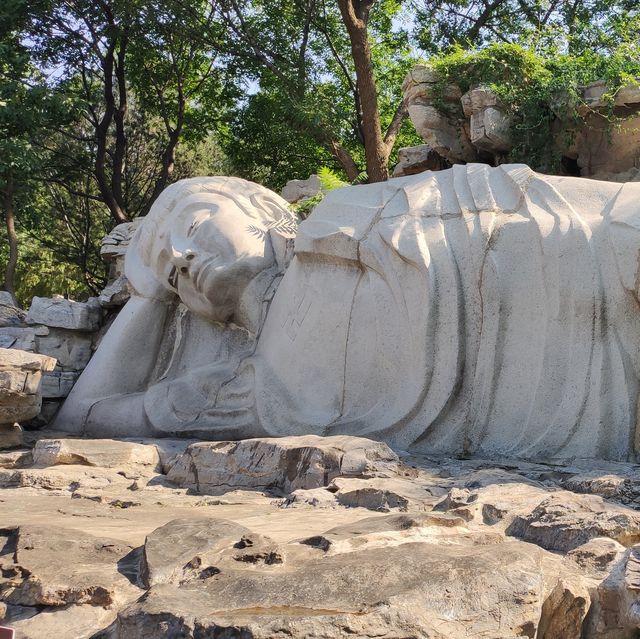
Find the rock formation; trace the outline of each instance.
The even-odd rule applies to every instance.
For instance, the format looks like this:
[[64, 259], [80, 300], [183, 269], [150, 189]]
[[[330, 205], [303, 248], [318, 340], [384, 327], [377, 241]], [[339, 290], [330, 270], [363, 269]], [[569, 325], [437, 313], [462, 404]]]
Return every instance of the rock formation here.
[[18, 350], [0, 348], [0, 448], [6, 448], [22, 444], [22, 438], [19, 423], [24, 422], [36, 416], [40, 411], [42, 400], [42, 392], [41, 385], [43, 374], [52, 371], [56, 364], [56, 359]]
[[2, 490], [2, 526], [0, 532], [0, 624], [15, 629], [20, 639], [47, 639], [51, 637], [134, 639], [193, 639], [212, 636], [248, 639], [378, 637], [593, 639], [630, 639], [638, 634], [640, 517], [631, 504], [640, 502], [637, 465], [591, 462], [587, 465], [508, 463], [397, 455], [383, 444], [360, 438], [308, 436], [210, 443], [169, 440], [128, 440], [40, 439], [32, 450], [0, 453], [0, 486]]
[[109, 282], [98, 298], [91, 298], [86, 302], [78, 302], [58, 296], [51, 298], [34, 297], [27, 313], [18, 307], [9, 293], [0, 291], [0, 347], [28, 351], [57, 359], [55, 369], [45, 371], [42, 380], [41, 393], [43, 400], [40, 413], [28, 424], [30, 428], [40, 427], [52, 420], [62, 401], [69, 393], [94, 352], [97, 342], [101, 339], [103, 325], [108, 324], [130, 297], [129, 283], [124, 275], [124, 258], [130, 239], [140, 221], [136, 221], [116, 226], [102, 241], [101, 255], [109, 265]]
[[283, 199], [290, 203], [296, 203], [308, 198], [313, 197], [322, 191], [322, 184], [319, 175], [312, 174], [306, 180], [294, 179], [287, 182], [280, 194]]
[[57, 419], [57, 428], [100, 436], [174, 436], [218, 439], [294, 435], [359, 435], [383, 440], [400, 450], [538, 459], [569, 458], [634, 459], [636, 452], [636, 410], [640, 370], [640, 321], [636, 267], [640, 245], [640, 218], [635, 204], [640, 186], [541, 176], [522, 165], [470, 165], [331, 192], [300, 227], [295, 242], [295, 255], [287, 269], [289, 218], [282, 201], [265, 189], [230, 177], [185, 181], [169, 188], [135, 234], [124, 267], [136, 292], [109, 331]]
[[[402, 88], [412, 123], [429, 148], [441, 161], [453, 164], [480, 161], [495, 165], [507, 161], [514, 142], [511, 138], [509, 113], [488, 86], [476, 86], [464, 94], [455, 84], [450, 84], [440, 96], [440, 76], [427, 65], [417, 65], [407, 75]], [[619, 120], [613, 127], [608, 119], [610, 105], [602, 98], [608, 90], [605, 81], [597, 81], [582, 88], [582, 106], [578, 111], [579, 123], [564, 121], [561, 113], [557, 113], [552, 129], [555, 133], [549, 141], [550, 145], [563, 160], [563, 171], [568, 174], [620, 182], [634, 179], [640, 156], [640, 88], [635, 85], [624, 87], [615, 94], [612, 114]], [[397, 174], [404, 175], [403, 168], [399, 165]]]

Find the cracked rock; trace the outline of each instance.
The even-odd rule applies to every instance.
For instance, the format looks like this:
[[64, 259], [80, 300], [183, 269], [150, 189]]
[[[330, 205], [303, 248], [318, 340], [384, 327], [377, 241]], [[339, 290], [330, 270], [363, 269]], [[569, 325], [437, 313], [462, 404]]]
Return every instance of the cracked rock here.
[[192, 489], [202, 493], [214, 493], [236, 488], [248, 488], [279, 491], [289, 493], [299, 489], [310, 489], [326, 486], [335, 478], [341, 476], [370, 477], [377, 475], [395, 473], [398, 466], [398, 457], [386, 444], [361, 438], [344, 436], [324, 437], [309, 435], [298, 437], [266, 438], [250, 439], [237, 442], [202, 442], [191, 445], [169, 470], [168, 479], [180, 486]]

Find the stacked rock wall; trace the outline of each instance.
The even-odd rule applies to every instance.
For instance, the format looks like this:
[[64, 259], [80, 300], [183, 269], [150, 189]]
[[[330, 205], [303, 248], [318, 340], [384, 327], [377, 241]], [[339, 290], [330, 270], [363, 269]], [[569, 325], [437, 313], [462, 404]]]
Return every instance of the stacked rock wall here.
[[98, 298], [91, 298], [86, 302], [73, 301], [60, 296], [51, 298], [34, 297], [27, 313], [15, 305], [9, 293], [0, 292], [0, 348], [4, 356], [0, 359], [0, 368], [7, 360], [9, 352], [4, 349], [42, 355], [51, 359], [51, 366], [43, 369], [40, 393], [43, 405], [32, 415], [14, 420], [23, 422], [35, 418], [31, 425], [38, 426], [51, 420], [91, 358], [106, 327], [129, 298], [129, 287], [124, 272], [124, 254], [137, 225], [136, 221], [119, 225], [102, 242], [101, 255], [110, 267], [108, 284]]
[[17, 424], [32, 419], [40, 412], [42, 400], [41, 389], [43, 375], [51, 374], [56, 364], [56, 359], [19, 350], [0, 348], [0, 448], [21, 445], [21, 429]]
[[60, 297], [54, 298], [34, 297], [30, 309], [21, 322], [8, 325], [0, 323], [0, 348], [43, 355], [51, 359], [55, 364], [43, 373], [41, 393], [43, 400], [42, 410], [38, 422], [47, 422], [55, 413], [60, 403], [69, 393], [75, 382], [88, 363], [95, 346], [95, 338], [103, 322], [103, 309], [96, 298], [92, 298], [87, 302], [77, 302]]

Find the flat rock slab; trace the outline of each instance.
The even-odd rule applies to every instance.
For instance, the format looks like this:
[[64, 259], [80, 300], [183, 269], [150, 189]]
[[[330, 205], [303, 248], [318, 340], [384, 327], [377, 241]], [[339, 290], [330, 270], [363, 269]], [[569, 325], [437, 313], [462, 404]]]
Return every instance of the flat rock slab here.
[[[534, 637], [544, 600], [544, 586], [540, 568], [541, 549], [509, 541], [500, 546], [500, 553], [492, 546], [438, 546], [426, 543], [411, 543], [319, 558], [297, 566], [269, 566], [251, 571], [217, 574], [208, 579], [178, 587], [164, 585], [152, 588], [144, 599], [127, 607], [118, 614], [116, 638], [221, 636], [250, 637], [343, 637], [347, 634], [360, 637], [501, 637]], [[233, 634], [221, 634], [225, 628]]]
[[629, 509], [605, 502], [601, 497], [593, 495], [577, 495], [566, 491], [548, 497], [528, 514], [515, 517], [506, 531], [508, 534], [536, 544], [549, 550], [568, 552], [597, 537], [607, 537], [627, 546], [640, 542], [640, 514]]
[[152, 532], [145, 541], [142, 569], [142, 578], [147, 588], [162, 583], [179, 583], [191, 575], [201, 578], [207, 567], [203, 565], [202, 556], [214, 553], [230, 548], [251, 532], [247, 528], [236, 523], [220, 519], [206, 518], [195, 518], [174, 520]]
[[168, 474], [168, 479], [180, 486], [189, 488], [202, 493], [215, 493], [235, 488], [247, 488], [273, 490], [288, 493], [298, 489], [309, 489], [325, 486], [338, 476], [370, 477], [377, 475], [393, 475], [399, 464], [398, 456], [385, 444], [362, 438], [345, 436], [323, 437], [309, 435], [297, 437], [247, 439], [237, 442], [202, 442], [191, 445], [172, 467]]
[[140, 592], [118, 570], [118, 564], [132, 551], [132, 547], [116, 540], [93, 536], [78, 530], [54, 530], [43, 526], [26, 526], [2, 531], [4, 554], [0, 556], [3, 578], [0, 584], [0, 598], [6, 603], [25, 606], [48, 606], [59, 607], [71, 604], [88, 604], [110, 608], [119, 599], [130, 599]]
[[132, 480], [128, 479], [115, 469], [95, 468], [80, 466], [65, 465], [51, 468], [18, 468], [0, 469], [0, 488], [19, 488], [36, 489], [55, 492], [63, 491], [72, 496], [80, 489], [85, 489], [103, 491], [108, 488], [115, 487], [125, 490], [132, 485]]
[[60, 465], [83, 465], [107, 468], [117, 468], [140, 467], [152, 471], [159, 471], [161, 467], [160, 457], [157, 446], [126, 441], [121, 441], [109, 439], [42, 439], [37, 441], [33, 450], [34, 466], [45, 467]]
[[99, 631], [107, 628], [114, 620], [117, 614], [111, 609], [86, 604], [71, 606], [64, 608], [47, 608], [32, 618], [10, 623], [10, 627], [14, 629], [18, 639], [50, 639], [61, 637], [68, 639], [89, 639], [96, 636]]
[[69, 300], [62, 298], [44, 298], [35, 296], [33, 299], [26, 317], [27, 323], [74, 330], [91, 332], [97, 330], [100, 326], [102, 318], [102, 309], [95, 297], [86, 303]]

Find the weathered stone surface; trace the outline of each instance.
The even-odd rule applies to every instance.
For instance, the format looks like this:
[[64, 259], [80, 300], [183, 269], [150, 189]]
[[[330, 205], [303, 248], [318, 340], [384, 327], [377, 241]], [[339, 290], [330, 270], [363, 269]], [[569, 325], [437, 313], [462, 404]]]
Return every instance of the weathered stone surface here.
[[65, 371], [54, 371], [43, 375], [42, 379], [41, 390], [42, 397], [51, 399], [56, 398], [63, 398], [68, 396], [79, 376], [81, 372]]
[[72, 496], [79, 490], [88, 491], [103, 491], [115, 487], [122, 489], [128, 489], [134, 480], [127, 478], [114, 469], [78, 467], [69, 465], [43, 469], [33, 468], [18, 468], [0, 469], [0, 488], [31, 488], [66, 494]]
[[37, 335], [48, 335], [49, 329], [43, 326], [30, 327], [11, 326], [0, 328], [0, 348], [12, 348], [32, 352], [37, 352]]
[[417, 509], [430, 509], [439, 500], [426, 490], [418, 481], [400, 478], [375, 478], [367, 479], [338, 477], [331, 482], [328, 489], [334, 492], [336, 500], [342, 505], [349, 507], [358, 507], [385, 512], [392, 510], [406, 511], [410, 505]]
[[134, 597], [139, 592], [117, 569], [117, 563], [132, 551], [131, 547], [116, 540], [91, 536], [79, 531], [62, 530], [58, 531], [36, 526], [22, 526], [17, 529], [3, 531], [6, 538], [5, 548], [9, 545], [13, 551], [11, 555], [1, 555], [3, 579], [0, 584], [0, 598], [7, 603], [28, 606], [38, 605], [59, 607], [71, 604], [88, 604], [107, 607]]
[[508, 534], [518, 537], [547, 549], [567, 552], [580, 546], [597, 537], [608, 537], [626, 546], [640, 542], [640, 514], [628, 508], [606, 503], [601, 497], [590, 495], [574, 495], [570, 493], [560, 493], [547, 498], [528, 514], [516, 517], [507, 530]]
[[610, 569], [613, 563], [619, 561], [624, 554], [625, 548], [623, 545], [612, 539], [604, 537], [596, 537], [577, 547], [567, 553], [567, 558], [573, 561], [589, 574], [598, 577], [604, 576]]
[[6, 423], [4, 424], [0, 424], [0, 449], [8, 449], [22, 446], [24, 442], [23, 437], [23, 429], [19, 424], [15, 423], [14, 424]]
[[139, 467], [149, 471], [160, 470], [160, 456], [156, 446], [129, 442], [105, 439], [101, 440], [77, 439], [40, 439], [35, 445], [33, 452], [33, 459], [35, 466], [44, 467], [60, 465], [81, 465], [120, 469], [124, 468]]
[[395, 167], [393, 173], [394, 177], [408, 176], [428, 170], [441, 170], [449, 167], [449, 164], [436, 152], [427, 144], [410, 147], [404, 147], [399, 149], [398, 154], [398, 162]]
[[0, 424], [7, 424], [11, 425], [15, 422], [22, 422], [36, 416], [40, 410], [41, 400], [41, 391], [40, 386], [43, 371], [51, 371], [55, 366], [55, 359], [29, 352], [12, 349], [0, 349]]
[[447, 161], [453, 164], [468, 159], [476, 159], [468, 137], [460, 135], [460, 129], [449, 118], [438, 111], [434, 106], [417, 103], [413, 104], [409, 103], [408, 110], [411, 119], [418, 134], [422, 137], [426, 144]]
[[304, 180], [294, 179], [287, 182], [280, 194], [283, 199], [290, 203], [295, 203], [314, 196], [318, 194], [322, 189], [322, 183], [318, 175], [313, 174], [308, 178]]
[[502, 529], [506, 528], [517, 515], [530, 513], [548, 494], [548, 490], [541, 486], [515, 480], [523, 478], [513, 477], [511, 482], [506, 482], [504, 474], [499, 472], [483, 477], [482, 473], [475, 473], [464, 484], [475, 487], [471, 489], [465, 486], [451, 489], [447, 495], [434, 506], [434, 510], [450, 513], [462, 517], [468, 521], [475, 521], [489, 526], [498, 525]]
[[590, 472], [573, 475], [562, 482], [563, 487], [574, 492], [599, 495], [605, 498], [615, 500], [627, 505], [640, 505], [640, 479], [634, 471], [624, 473], [620, 472], [609, 473], [603, 472]]
[[308, 507], [319, 508], [338, 508], [338, 502], [334, 493], [325, 488], [317, 488], [313, 489], [299, 489], [294, 491], [281, 501], [281, 507], [286, 508]]
[[510, 133], [510, 119], [501, 109], [494, 107], [487, 107], [470, 116], [470, 138], [473, 145], [477, 148], [495, 154], [503, 154], [509, 151], [512, 145]]
[[92, 339], [91, 335], [75, 331], [57, 328], [52, 328], [47, 331], [47, 334], [36, 338], [37, 352], [57, 359], [57, 366], [64, 371], [80, 371], [85, 368], [92, 355]]
[[18, 326], [24, 322], [25, 316], [25, 312], [17, 306], [11, 294], [6, 291], [0, 291], [0, 327]]
[[555, 587], [543, 605], [540, 623], [538, 630], [537, 639], [580, 639], [584, 638], [583, 625], [591, 603], [591, 596], [589, 590], [582, 579], [565, 577], [559, 580]]
[[21, 621], [12, 621], [10, 625], [16, 631], [17, 639], [52, 639], [52, 637], [62, 636], [75, 639], [89, 639], [96, 638], [102, 630], [107, 630], [110, 624], [114, 621], [116, 614], [114, 610], [100, 606], [87, 604], [85, 605], [75, 605], [64, 608], [46, 608], [40, 612], [37, 608], [30, 608], [33, 612], [32, 617]]
[[147, 588], [164, 583], [172, 583], [179, 584], [183, 582], [208, 578], [220, 572], [219, 567], [210, 563], [221, 551], [228, 550], [240, 542], [243, 536], [250, 534], [250, 530], [233, 522], [219, 519], [204, 519], [195, 518], [175, 520], [157, 529], [146, 538], [145, 542], [142, 569], [142, 578]]
[[128, 301], [131, 296], [132, 290], [125, 275], [120, 275], [109, 283], [100, 293], [98, 300], [102, 307], [107, 308], [116, 308], [122, 306]]
[[163, 439], [141, 438], [128, 438], [120, 441], [132, 442], [155, 447], [158, 453], [163, 473], [167, 474], [172, 467], [180, 458], [185, 451], [192, 443], [197, 443], [193, 440], [161, 438]]
[[[632, 535], [634, 523], [625, 518], [635, 511], [590, 495], [563, 491], [573, 477], [576, 487], [606, 491], [612, 480], [592, 481], [596, 478], [637, 476], [637, 465], [587, 462], [573, 466], [535, 464], [504, 460], [498, 464], [478, 459], [455, 459], [402, 454], [403, 463], [391, 461], [365, 471], [376, 477], [339, 476], [321, 488], [299, 489], [282, 501], [262, 492], [228, 489], [222, 497], [203, 497], [171, 484], [144, 464], [112, 467], [77, 465], [0, 469], [0, 503], [5, 532], [0, 536], [1, 592], [14, 601], [5, 606], [11, 622], [25, 637], [46, 638], [69, 627], [69, 636], [176, 637], [236, 636], [269, 638], [294, 637], [452, 637], [566, 639], [633, 639], [637, 633], [638, 575], [637, 547], [626, 548], [609, 537], [594, 537], [570, 551], [577, 530], [592, 534], [595, 522], [617, 522]], [[405, 510], [384, 515], [339, 503], [338, 497], [363, 487], [406, 498]], [[548, 499], [563, 508], [545, 507], [546, 518], [536, 539], [527, 541], [505, 536], [514, 521], [525, 519], [535, 528], [531, 514]], [[170, 470], [187, 442], [138, 440], [114, 444], [163, 446], [163, 469]], [[95, 601], [103, 595], [113, 598], [108, 610], [72, 601]], [[562, 542], [563, 548], [548, 552], [536, 544], [547, 538]], [[17, 528], [24, 532], [26, 549], [19, 547]], [[109, 635], [106, 629], [118, 612], [119, 618]], [[294, 464], [292, 472], [304, 473], [307, 466]], [[22, 563], [35, 577], [22, 573]], [[425, 511], [437, 502], [439, 511]], [[336, 448], [329, 438], [326, 449]]]
[[123, 223], [116, 226], [102, 239], [100, 253], [102, 259], [108, 262], [120, 258], [124, 258], [126, 251], [135, 232], [141, 221], [141, 218], [137, 218], [132, 221]]
[[626, 551], [623, 557], [598, 586], [591, 618], [589, 631], [591, 636], [604, 639], [632, 639], [636, 637], [640, 626], [640, 546], [635, 546]]
[[0, 452], [0, 468], [6, 469], [21, 468], [33, 464], [33, 459], [31, 450], [24, 450], [6, 451]]
[[86, 303], [69, 300], [62, 298], [50, 298], [34, 297], [26, 317], [27, 322], [33, 324], [41, 324], [52, 327], [91, 332], [99, 329], [102, 319], [101, 308], [96, 299], [92, 298]]
[[[131, 605], [119, 614], [116, 636], [120, 639], [154, 635], [163, 627], [173, 629], [172, 637], [189, 637], [233, 627], [238, 636], [274, 638], [277, 628], [282, 628], [291, 636], [341, 637], [345, 632], [362, 638], [380, 635], [458, 637], [465, 633], [471, 636], [533, 637], [542, 605], [542, 581], [538, 571], [539, 557], [533, 548], [505, 543], [498, 554], [490, 547], [445, 547], [422, 543], [409, 543], [396, 546], [330, 556], [287, 570], [276, 567], [233, 574], [222, 573], [203, 583], [186, 585], [181, 588], [162, 586], [151, 590], [145, 601]], [[509, 580], [499, 578], [507, 561], [513, 571]], [[453, 572], [461, 577], [452, 580]]]
[[335, 527], [321, 534], [300, 540], [301, 544], [315, 548], [329, 554], [337, 554], [362, 550], [366, 548], [387, 547], [413, 542], [427, 542], [431, 544], [488, 545], [504, 542], [504, 536], [499, 534], [471, 532], [462, 518], [440, 513], [412, 513], [410, 514], [397, 514], [380, 517], [369, 517], [350, 524]]
[[309, 434], [308, 436], [245, 440], [238, 442], [202, 442], [191, 445], [169, 471], [167, 478], [178, 485], [190, 488], [202, 493], [226, 491], [230, 488], [246, 488], [265, 489], [288, 492], [304, 488], [316, 488], [328, 485], [337, 476], [371, 476], [381, 473], [394, 473], [399, 458], [385, 444], [361, 438], [342, 436], [323, 438]]

